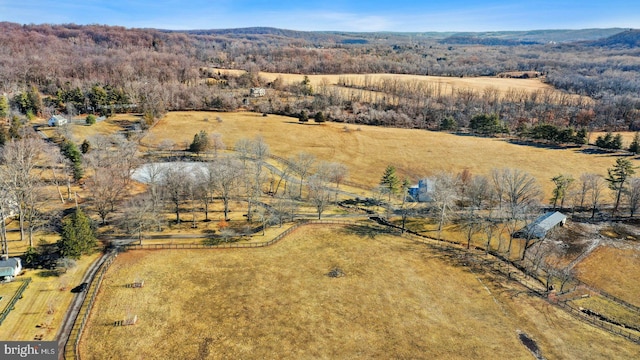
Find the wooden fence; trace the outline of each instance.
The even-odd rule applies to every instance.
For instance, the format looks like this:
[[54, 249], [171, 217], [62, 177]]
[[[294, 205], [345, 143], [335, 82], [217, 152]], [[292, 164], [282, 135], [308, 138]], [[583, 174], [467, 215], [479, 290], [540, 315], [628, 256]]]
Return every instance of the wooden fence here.
[[[526, 274], [519, 271], [513, 272], [504, 266], [504, 260], [497, 258], [482, 258], [478, 257], [483, 254], [468, 251], [458, 244], [441, 241], [431, 238], [409, 233], [405, 233], [404, 235], [415, 240], [428, 244], [432, 248], [442, 250], [445, 248], [460, 252], [465, 252], [469, 255], [476, 258], [476, 261], [482, 261], [491, 264], [492, 269], [501, 273], [509, 278], [518, 282], [537, 295], [551, 304], [559, 306], [575, 317], [611, 333], [624, 337], [633, 342], [640, 344], [640, 336], [633, 332], [624, 328], [601, 320], [593, 317], [568, 305], [565, 301], [554, 302], [547, 297], [545, 292], [535, 285], [538, 285], [538, 280]], [[611, 300], [636, 311], [640, 310], [639, 308], [598, 289], [593, 288], [581, 282], [580, 284], [597, 293]]]
[[64, 359], [80, 359], [79, 348], [79, 343], [85, 326], [89, 316], [104, 275], [117, 256], [117, 252], [111, 252], [107, 257], [98, 270], [90, 282], [90, 286], [87, 290], [87, 296], [84, 300], [75, 320], [71, 333], [64, 349]]
[[22, 298], [23, 293], [30, 283], [32, 279], [30, 278], [24, 278], [21, 285], [11, 298], [0, 315], [0, 325], [2, 324], [8, 315], [14, 308], [15, 304], [18, 300]]
[[577, 279], [576, 278], [575, 282], [594, 292], [616, 303], [633, 311], [640, 313], [640, 307], [629, 303], [604, 291], [600, 289], [595, 288]]
[[579, 310], [572, 307], [564, 302], [559, 302], [555, 303], [550, 301], [546, 299], [549, 303], [559, 306], [568, 312], [572, 315], [580, 320], [583, 320], [593, 325], [611, 333], [624, 337], [633, 342], [640, 344], [640, 336], [633, 333], [620, 327], [595, 318]]
[[361, 223], [353, 221], [337, 220], [302, 220], [270, 240], [265, 242], [245, 243], [204, 244], [129, 244], [123, 245], [123, 250], [152, 250], [175, 249], [221, 249], [254, 248], [266, 247], [274, 244], [300, 227], [304, 225], [310, 225], [314, 224], [319, 225], [355, 225], [375, 228], [379, 229], [382, 227], [377, 227], [372, 224]]
[[[640, 337], [632, 332], [625, 329], [594, 318], [568, 305], [564, 302], [553, 302], [546, 296], [546, 292], [538, 279], [530, 276], [512, 263], [501, 257], [491, 253], [487, 254], [483, 249], [466, 249], [463, 244], [436, 239], [419, 234], [404, 231], [402, 235], [413, 240], [419, 241], [436, 250], [452, 252], [475, 263], [489, 265], [494, 271], [498, 271], [508, 278], [521, 284], [530, 291], [551, 304], [559, 306], [574, 316], [608, 332], [624, 337], [640, 345]], [[368, 223], [340, 220], [303, 220], [292, 226], [269, 241], [254, 243], [230, 243], [213, 245], [197, 244], [151, 244], [145, 245], [129, 244], [124, 246], [124, 250], [187, 249], [219, 249], [267, 247], [276, 243], [301, 227], [307, 225], [352, 225], [372, 228], [378, 230], [385, 230], [392, 229], [400, 233], [400, 229], [396, 226], [379, 223]], [[78, 358], [78, 344], [80, 337], [104, 274], [115, 256], [111, 256], [100, 268], [97, 279], [92, 282], [92, 291], [89, 300], [84, 312], [74, 341], [66, 344], [72, 343], [73, 350], [69, 351]], [[596, 289], [593, 290], [615, 301], [623, 301], [603, 292]], [[65, 346], [65, 357], [67, 357], [68, 350]], [[638, 307], [625, 303], [633, 309]]]

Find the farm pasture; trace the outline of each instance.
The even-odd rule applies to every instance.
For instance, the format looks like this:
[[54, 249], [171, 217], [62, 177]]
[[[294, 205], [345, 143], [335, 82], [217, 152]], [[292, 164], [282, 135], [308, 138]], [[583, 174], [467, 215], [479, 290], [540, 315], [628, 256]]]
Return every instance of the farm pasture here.
[[[529, 92], [541, 90], [553, 90], [555, 91], [553, 87], [543, 82], [538, 78], [524, 79], [489, 77], [453, 77], [400, 74], [362, 74], [312, 75], [281, 73], [260, 72], [259, 75], [270, 83], [280, 77], [285, 84], [301, 83], [306, 75], [314, 89], [324, 85], [335, 86], [338, 84], [340, 79], [348, 79], [356, 83], [375, 82], [382, 80], [414, 81], [427, 83], [436, 87], [444, 94], [450, 94], [456, 90], [472, 90], [481, 95], [484, 90], [489, 88], [494, 89], [503, 94], [509, 91], [520, 91]], [[231, 75], [238, 76], [243, 74], [244, 70], [219, 69], [215, 69], [216, 72], [226, 73]]]
[[[358, 227], [314, 226], [302, 228], [272, 247], [246, 250], [200, 250], [131, 251], [120, 255], [105, 277], [80, 348], [82, 359], [120, 358], [391, 358], [495, 358], [528, 359], [532, 356], [518, 340], [518, 331], [524, 332], [536, 341], [546, 358], [569, 358], [592, 359], [617, 357], [632, 358], [640, 355], [640, 347], [578, 321], [542, 300], [519, 293], [519, 287], [447, 262], [440, 253], [406, 239]], [[113, 326], [114, 322], [133, 315], [139, 316], [135, 326]], [[145, 288], [133, 289], [125, 286], [136, 279], [145, 279]], [[331, 278], [326, 274], [336, 267], [344, 271], [345, 277]]]
[[[550, 178], [559, 174], [568, 174], [577, 179], [583, 172], [592, 172], [605, 175], [608, 168], [615, 163], [615, 154], [588, 154], [579, 149], [552, 148], [514, 144], [498, 138], [485, 138], [422, 130], [390, 128], [339, 123], [301, 124], [294, 118], [275, 115], [264, 117], [260, 114], [249, 112], [170, 112], [141, 140], [144, 145], [158, 146], [163, 140], [172, 140], [177, 148], [184, 149], [192, 141], [194, 134], [201, 130], [221, 134], [224, 143], [231, 147], [238, 139], [262, 136], [273, 154], [286, 158], [302, 151], [313, 154], [320, 160], [341, 162], [349, 167], [349, 180], [374, 188], [378, 184], [385, 166], [391, 164], [396, 167], [400, 176], [414, 181], [432, 175], [441, 170], [458, 173], [466, 168], [473, 174], [489, 174], [492, 168], [517, 168], [528, 172], [534, 176], [545, 191], [544, 201], [550, 198], [553, 185]], [[635, 166], [639, 165], [638, 160], [633, 160]], [[222, 122], [214, 121], [219, 116]]]
[[[640, 307], [640, 288], [636, 274], [640, 273], [640, 250], [631, 248], [619, 248], [612, 246], [601, 246], [595, 250], [587, 257], [577, 265], [577, 270], [581, 279], [590, 285], [603, 290], [630, 303]], [[603, 264], [611, 264], [608, 266], [603, 266]]]

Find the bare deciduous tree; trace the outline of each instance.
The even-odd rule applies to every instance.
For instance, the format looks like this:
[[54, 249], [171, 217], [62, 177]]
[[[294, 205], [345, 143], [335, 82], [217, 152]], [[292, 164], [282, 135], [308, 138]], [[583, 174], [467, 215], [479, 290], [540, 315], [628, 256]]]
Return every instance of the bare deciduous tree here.
[[262, 187], [266, 180], [266, 175], [260, 162], [261, 161], [256, 161], [245, 165], [243, 180], [245, 194], [245, 198], [247, 202], [247, 221], [252, 222], [252, 207], [262, 193]]
[[438, 228], [438, 239], [441, 239], [441, 232], [447, 216], [448, 211], [452, 209], [458, 196], [457, 192], [458, 186], [457, 179], [458, 178], [449, 173], [443, 172], [439, 172], [434, 177], [433, 187], [434, 189], [432, 198], [439, 213]]
[[348, 174], [348, 168], [343, 164], [336, 162], [321, 162], [318, 166], [316, 173], [335, 185], [335, 196], [337, 201], [338, 190], [339, 186], [346, 178]]
[[630, 215], [632, 218], [640, 206], [640, 178], [631, 178], [626, 192], [629, 207]]
[[499, 193], [499, 198], [505, 202], [512, 218], [516, 218], [518, 213], [522, 213], [522, 209], [538, 203], [541, 195], [541, 190], [534, 177], [528, 173], [518, 169], [512, 169], [507, 168], [499, 170], [494, 170], [493, 177], [496, 184], [496, 189]]
[[309, 199], [314, 205], [316, 209], [318, 215], [318, 219], [321, 219], [321, 216], [327, 206], [331, 200], [332, 191], [328, 187], [328, 182], [325, 178], [317, 174], [310, 177], [308, 181], [308, 187]]
[[591, 218], [594, 218], [600, 204], [601, 199], [605, 186], [605, 182], [604, 178], [600, 175], [591, 173], [586, 173], [581, 177], [586, 184], [589, 192], [589, 196], [591, 211]]
[[161, 223], [160, 208], [163, 200], [162, 198], [163, 192], [161, 191], [162, 177], [164, 175], [164, 171], [162, 165], [157, 163], [147, 163], [142, 169], [143, 173], [140, 175], [144, 177], [147, 187], [147, 192], [149, 195], [149, 199], [151, 202], [151, 211], [155, 220], [156, 226], [158, 231], [161, 231], [162, 221]]
[[266, 159], [270, 154], [270, 149], [268, 145], [261, 136], [257, 136], [252, 140], [250, 141], [249, 146], [249, 152], [253, 157], [259, 164], [263, 164]]
[[237, 140], [234, 146], [234, 149], [237, 153], [239, 157], [242, 161], [244, 166], [246, 161], [250, 158], [251, 152], [251, 140], [247, 138], [242, 138], [238, 140]]
[[493, 189], [492, 185], [490, 181], [486, 176], [482, 175], [474, 175], [470, 180], [466, 188], [465, 195], [471, 208], [471, 212], [478, 209], [482, 209], [484, 204], [490, 201], [493, 193]]
[[176, 222], [180, 224], [180, 208], [187, 197], [187, 192], [184, 183], [184, 177], [186, 172], [184, 164], [179, 163], [174, 163], [171, 167], [164, 168], [161, 184], [162, 185], [163, 197], [168, 203], [170, 203], [176, 216]]
[[22, 242], [25, 238], [25, 231], [27, 210], [34, 207], [34, 202], [39, 201], [37, 196], [32, 196], [36, 188], [40, 186], [40, 177], [38, 172], [45, 168], [39, 166], [45, 158], [45, 151], [46, 145], [43, 140], [35, 137], [24, 137], [20, 139], [15, 139], [5, 144], [2, 150], [1, 158], [2, 166], [0, 166], [0, 181], [10, 197], [10, 203], [15, 204], [19, 216], [20, 236]]
[[94, 173], [87, 179], [86, 184], [90, 191], [90, 199], [93, 210], [100, 216], [103, 225], [107, 223], [107, 217], [116, 210], [116, 205], [121, 200], [125, 193], [125, 188], [119, 177], [114, 174], [115, 170], [112, 166], [105, 168], [98, 168], [94, 169]]
[[[131, 182], [131, 176], [140, 162], [137, 156], [137, 146], [136, 142], [119, 135], [105, 136], [100, 135], [92, 138], [93, 149], [86, 158], [87, 165], [93, 170], [93, 174], [88, 177], [86, 183], [91, 192], [91, 202], [93, 209], [101, 216], [102, 224], [106, 224], [107, 217], [116, 210], [116, 206], [123, 198]], [[157, 185], [158, 169], [153, 167], [147, 167], [147, 175], [152, 182], [150, 187], [154, 200], [157, 200]]]
[[300, 178], [299, 197], [302, 198], [302, 192], [304, 180], [311, 172], [316, 159], [314, 155], [304, 152], [299, 152], [293, 157], [289, 161], [294, 165], [294, 169]]
[[226, 146], [222, 139], [222, 135], [218, 133], [211, 133], [213, 134], [209, 135], [208, 144], [206, 151], [211, 152], [213, 152], [215, 158], [217, 158], [219, 150], [220, 151], [226, 150]]
[[214, 175], [215, 187], [216, 191], [222, 199], [224, 208], [224, 219], [228, 220], [229, 204], [231, 199], [237, 192], [240, 181], [244, 174], [242, 163], [238, 160], [230, 157], [226, 157], [213, 162], [208, 165], [212, 167], [210, 171]]
[[587, 200], [587, 196], [590, 189], [590, 184], [589, 182], [590, 178], [590, 174], [583, 173], [580, 177], [577, 191], [577, 198], [579, 205], [581, 209], [584, 209], [585, 201]]
[[121, 222], [121, 226], [124, 227], [127, 233], [137, 234], [138, 240], [140, 245], [142, 244], [143, 236], [143, 232], [153, 225], [157, 223], [156, 215], [154, 212], [153, 200], [149, 194], [143, 194], [143, 195], [132, 198], [125, 203], [123, 207], [123, 214]]

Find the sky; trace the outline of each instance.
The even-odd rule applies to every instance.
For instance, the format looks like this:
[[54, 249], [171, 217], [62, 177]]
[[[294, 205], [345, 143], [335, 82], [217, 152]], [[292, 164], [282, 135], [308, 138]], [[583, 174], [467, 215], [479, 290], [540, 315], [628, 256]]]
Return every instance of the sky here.
[[238, 28], [259, 26], [308, 31], [360, 31], [364, 32], [383, 31], [409, 32], [448, 31], [488, 31], [605, 28], [614, 27], [627, 28], [640, 28], [640, 0], [531, 0], [527, 1], [491, 0], [427, 0], [419, 1], [397, 0], [313, 0], [196, 0], [192, 1], [166, 0], [83, 0], [79, 1], [59, 0], [0, 0], [0, 20], [24, 24], [97, 24], [116, 25], [132, 28], [152, 28], [180, 30]]

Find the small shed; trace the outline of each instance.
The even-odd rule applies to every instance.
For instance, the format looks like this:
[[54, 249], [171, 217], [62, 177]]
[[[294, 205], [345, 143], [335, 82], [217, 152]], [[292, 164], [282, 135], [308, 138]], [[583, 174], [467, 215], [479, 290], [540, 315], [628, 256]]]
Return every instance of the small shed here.
[[3, 256], [0, 260], [0, 279], [3, 279], [5, 281], [10, 281], [18, 275], [19, 275], [22, 270], [21, 259], [16, 257], [12, 258], [8, 258], [7, 256]]
[[513, 234], [514, 237], [531, 239], [535, 238], [540, 239], [544, 238], [551, 230], [559, 226], [564, 226], [566, 222], [567, 216], [557, 211], [555, 212], [548, 212], [541, 216], [531, 223], [522, 229]]
[[68, 123], [68, 119], [65, 118], [59, 115], [53, 115], [48, 121], [48, 125], [51, 126], [60, 126], [64, 125]]

